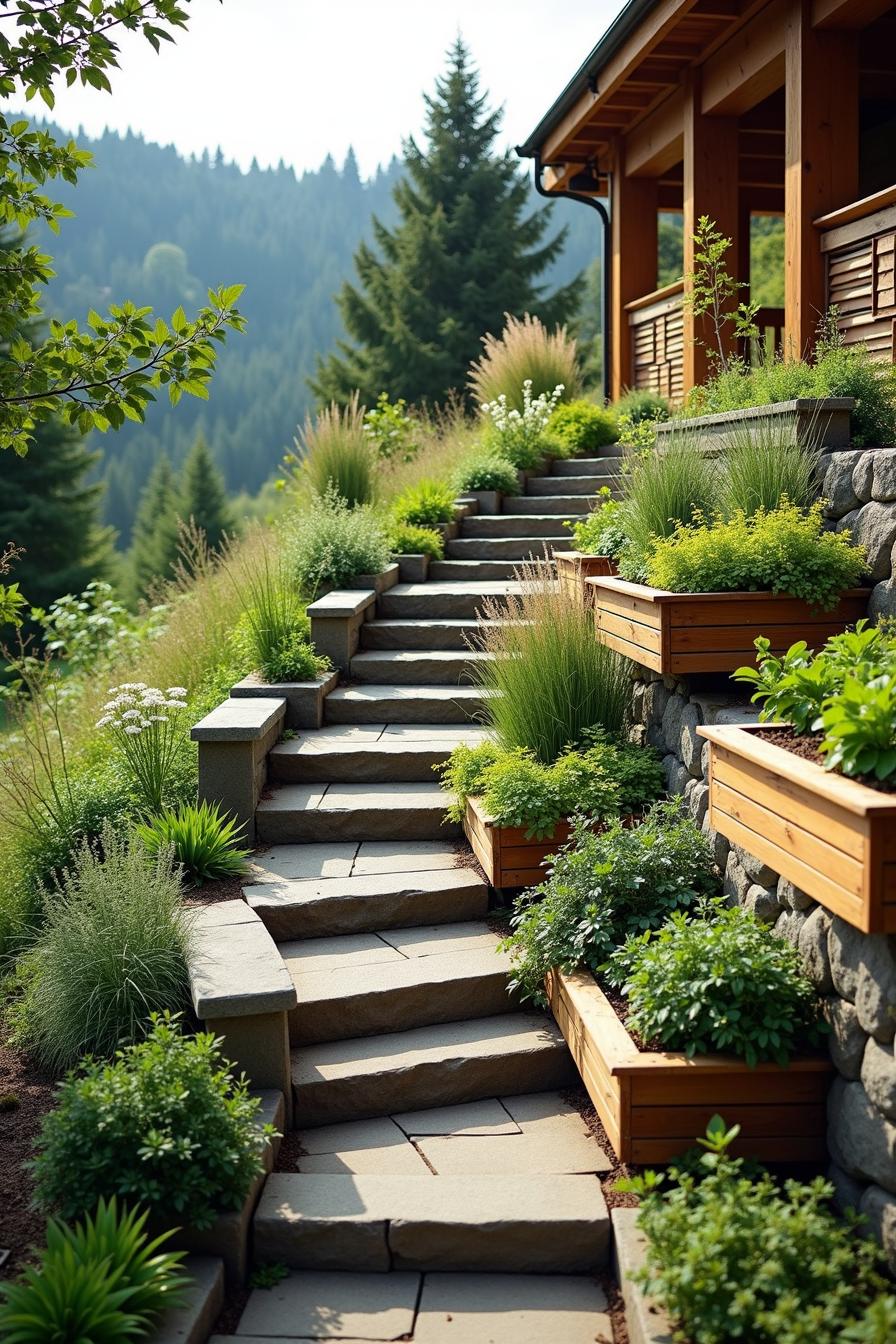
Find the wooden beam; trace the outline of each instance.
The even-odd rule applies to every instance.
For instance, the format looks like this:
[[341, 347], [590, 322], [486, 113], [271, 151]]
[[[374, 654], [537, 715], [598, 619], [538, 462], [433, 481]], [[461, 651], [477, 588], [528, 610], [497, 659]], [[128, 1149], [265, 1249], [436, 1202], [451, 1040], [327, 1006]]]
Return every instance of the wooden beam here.
[[682, 157], [684, 105], [684, 92], [680, 90], [674, 93], [649, 116], [630, 131], [624, 138], [625, 172], [631, 176], [659, 177]]
[[711, 115], [739, 115], [761, 102], [784, 83], [785, 66], [784, 59], [785, 35], [788, 0], [773, 0], [772, 4], [763, 9], [755, 18], [734, 33], [714, 55], [707, 60], [702, 69], [702, 112]]
[[[703, 114], [700, 70], [691, 73], [686, 88], [684, 119], [683, 189], [684, 269], [686, 278], [695, 268], [694, 231], [701, 216], [708, 216], [733, 244], [728, 254], [730, 269], [738, 265], [740, 217], [738, 185], [738, 123], [735, 117], [709, 117]], [[696, 319], [685, 303], [684, 316], [684, 392], [705, 380], [711, 369], [708, 352], [715, 344], [714, 333], [706, 318]], [[726, 339], [727, 348], [734, 349], [733, 338]]]
[[785, 353], [798, 357], [810, 348], [825, 304], [824, 265], [812, 220], [853, 201], [858, 196], [858, 43], [854, 33], [812, 28], [812, 0], [791, 0], [786, 37], [785, 234]]
[[857, 31], [863, 29], [894, 8], [894, 0], [813, 0], [812, 11], [812, 25], [816, 27]]
[[632, 382], [632, 345], [626, 305], [655, 289], [657, 277], [658, 227], [658, 188], [656, 180], [630, 177], [625, 174], [623, 145], [617, 141], [614, 150], [614, 169], [611, 181], [611, 229], [612, 251], [611, 274], [611, 395], [616, 399]]

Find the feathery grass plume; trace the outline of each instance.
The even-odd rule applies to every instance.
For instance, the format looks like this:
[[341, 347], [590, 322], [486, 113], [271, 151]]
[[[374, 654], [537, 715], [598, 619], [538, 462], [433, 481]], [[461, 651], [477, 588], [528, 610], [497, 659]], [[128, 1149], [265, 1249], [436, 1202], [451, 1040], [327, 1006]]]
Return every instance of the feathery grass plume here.
[[716, 464], [701, 451], [698, 437], [686, 428], [675, 428], [659, 450], [652, 450], [631, 460], [622, 480], [624, 497], [619, 517], [629, 542], [620, 562], [620, 571], [626, 578], [643, 579], [655, 540], [669, 536], [682, 524], [689, 524], [696, 515], [710, 516], [717, 510], [719, 495], [719, 474]]
[[740, 511], [751, 517], [760, 509], [772, 511], [785, 499], [799, 507], [808, 507], [814, 498], [819, 452], [817, 436], [810, 431], [809, 442], [798, 439], [796, 418], [787, 418], [783, 421], [762, 419], [734, 424], [726, 435], [720, 464], [722, 469], [720, 483], [722, 512], [729, 517]]
[[369, 435], [365, 432], [364, 413], [356, 393], [345, 407], [332, 403], [319, 411], [315, 417], [307, 416], [296, 445], [302, 454], [301, 467], [316, 494], [323, 498], [333, 487], [350, 507], [371, 503], [375, 496], [375, 475], [373, 454]]
[[310, 625], [298, 589], [281, 554], [272, 560], [265, 548], [245, 557], [239, 571], [230, 571], [232, 582], [241, 593], [243, 612], [232, 633], [232, 640], [247, 656], [267, 683], [315, 678], [328, 668], [328, 660], [316, 654], [310, 642]]
[[630, 700], [630, 677], [626, 661], [596, 641], [592, 610], [547, 578], [537, 565], [526, 564], [518, 572], [522, 591], [501, 602], [486, 597], [483, 608], [484, 620], [479, 648], [493, 656], [476, 664], [474, 675], [487, 693], [483, 717], [503, 748], [529, 748], [543, 764], [552, 764], [567, 746], [578, 743], [587, 728], [601, 726], [615, 734], [626, 726]]
[[576, 341], [562, 325], [550, 332], [537, 317], [526, 314], [520, 319], [505, 313], [506, 323], [500, 338], [488, 333], [483, 337], [484, 353], [470, 368], [468, 384], [476, 401], [480, 403], [496, 401], [503, 393], [510, 408], [521, 411], [523, 407], [523, 386], [527, 378], [531, 380], [533, 397], [551, 393], [557, 385], [563, 384], [565, 401], [577, 396], [580, 386]]

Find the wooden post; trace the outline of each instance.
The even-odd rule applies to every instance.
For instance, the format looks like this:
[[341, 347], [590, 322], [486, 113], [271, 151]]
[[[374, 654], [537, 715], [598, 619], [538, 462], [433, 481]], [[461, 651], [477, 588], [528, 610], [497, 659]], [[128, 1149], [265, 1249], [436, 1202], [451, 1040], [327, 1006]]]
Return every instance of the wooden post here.
[[652, 292], [657, 284], [658, 220], [658, 182], [654, 179], [627, 176], [624, 171], [624, 158], [621, 145], [617, 145], [614, 160], [611, 194], [612, 265], [611, 282], [611, 394], [614, 399], [633, 383], [631, 334], [625, 305]]
[[785, 314], [784, 351], [790, 357], [800, 357], [811, 348], [817, 323], [825, 308], [824, 270], [818, 235], [812, 220], [850, 202], [858, 196], [858, 47], [855, 33], [812, 28], [812, 0], [792, 0], [786, 30], [785, 224]]
[[[683, 143], [683, 196], [684, 272], [686, 277], [694, 271], [695, 255], [693, 236], [699, 217], [707, 215], [732, 243], [726, 258], [729, 274], [735, 272], [741, 258], [738, 180], [738, 118], [733, 116], [707, 117], [701, 111], [700, 72], [695, 70], [689, 77], [686, 92]], [[696, 319], [685, 304], [684, 313], [684, 392], [704, 382], [711, 368], [707, 350], [715, 347], [715, 334], [707, 318]], [[733, 333], [726, 332], [726, 350], [734, 350]]]

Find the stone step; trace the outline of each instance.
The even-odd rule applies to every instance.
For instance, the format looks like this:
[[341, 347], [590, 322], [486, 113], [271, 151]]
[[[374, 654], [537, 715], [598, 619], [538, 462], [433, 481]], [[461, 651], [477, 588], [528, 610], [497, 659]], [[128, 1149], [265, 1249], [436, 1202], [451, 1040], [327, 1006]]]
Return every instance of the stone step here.
[[377, 724], [368, 726], [332, 726], [274, 745], [268, 757], [269, 776], [280, 782], [315, 784], [346, 782], [364, 783], [407, 782], [432, 782], [434, 768], [445, 761], [458, 744], [476, 745], [488, 735], [485, 729], [475, 727], [431, 725], [414, 726]]
[[[451, 866], [429, 870], [266, 882], [244, 886], [244, 896], [276, 941], [319, 938], [343, 934], [371, 932], [414, 926], [429, 926], [483, 918], [488, 911], [489, 890], [477, 871], [470, 867]], [[449, 853], [454, 863], [460, 862], [460, 855]]]
[[500, 538], [523, 537], [528, 539], [569, 538], [571, 525], [563, 518], [547, 512], [539, 513], [514, 514], [510, 511], [494, 515], [476, 515], [463, 520], [461, 540], [494, 537]]
[[445, 811], [451, 797], [434, 782], [427, 784], [408, 782], [381, 784], [280, 784], [256, 807], [256, 835], [261, 844], [423, 840], [449, 839], [460, 834], [460, 825], [445, 821]]
[[431, 650], [464, 650], [470, 647], [470, 640], [475, 640], [483, 627], [492, 628], [503, 623], [495, 621], [478, 622], [474, 619], [436, 620], [399, 620], [376, 620], [364, 623], [360, 631], [360, 645], [363, 650], [385, 650], [408, 649]]
[[[294, 1271], [272, 1287], [252, 1289], [241, 1318], [237, 1344], [268, 1344], [336, 1338], [364, 1341], [405, 1339], [423, 1344], [587, 1344], [612, 1340], [612, 1329], [604, 1291], [592, 1276], [486, 1273], [421, 1273], [413, 1271], [369, 1272]], [[236, 1344], [233, 1336], [213, 1335], [210, 1344]]]
[[594, 1273], [607, 1266], [609, 1251], [609, 1216], [598, 1179], [589, 1175], [560, 1175], [398, 1176], [298, 1173], [273, 1173], [267, 1181], [254, 1217], [254, 1255], [260, 1263], [283, 1263], [292, 1268], [380, 1272], [398, 1270], [533, 1273]]
[[475, 536], [460, 538], [447, 542], [446, 553], [450, 560], [488, 560], [503, 559], [516, 561], [543, 559], [550, 554], [550, 547], [553, 539], [536, 536]]
[[555, 459], [551, 466], [551, 475], [560, 476], [599, 474], [607, 467], [618, 467], [619, 460], [625, 456], [626, 450], [623, 445], [617, 443], [601, 448], [597, 456], [566, 459]]
[[449, 581], [397, 585], [380, 595], [377, 601], [376, 614], [378, 618], [430, 619], [439, 618], [453, 618], [468, 619], [476, 616], [486, 596], [498, 601], [520, 591], [520, 583], [512, 579], [505, 580]]
[[618, 474], [612, 467], [600, 475], [530, 477], [526, 485], [527, 495], [538, 498], [577, 495], [593, 497], [601, 485], [613, 486]]
[[350, 677], [355, 682], [395, 685], [454, 686], [475, 684], [473, 670], [477, 665], [492, 660], [492, 655], [484, 652], [441, 650], [375, 650], [358, 653], [351, 660]]
[[507, 513], [519, 515], [538, 515], [551, 514], [575, 520], [577, 515], [590, 512], [594, 502], [594, 496], [566, 494], [562, 495], [505, 497], [502, 506]]
[[507, 988], [511, 954], [498, 951], [499, 939], [484, 922], [466, 922], [280, 943], [280, 950], [297, 990], [297, 1006], [289, 1013], [290, 1039], [295, 1044], [337, 1041], [477, 1017], [487, 1017], [511, 1011], [513, 1004]]
[[[461, 558], [436, 561], [430, 565], [430, 575], [434, 581], [456, 581], [477, 583], [483, 580], [514, 579], [523, 561], [519, 559], [503, 558]], [[552, 568], [552, 557], [545, 557], [543, 551], [529, 562], [536, 565], [546, 564]]]
[[482, 713], [486, 693], [471, 686], [440, 687], [436, 686], [367, 684], [358, 686], [338, 688], [327, 696], [325, 703], [325, 723], [330, 724], [469, 724]]
[[538, 1090], [548, 1090], [572, 1086], [578, 1075], [559, 1028], [544, 1014], [515, 1012], [485, 1018], [424, 1027], [377, 1036], [304, 1047], [292, 1051], [293, 1094], [304, 1126], [314, 1126]]

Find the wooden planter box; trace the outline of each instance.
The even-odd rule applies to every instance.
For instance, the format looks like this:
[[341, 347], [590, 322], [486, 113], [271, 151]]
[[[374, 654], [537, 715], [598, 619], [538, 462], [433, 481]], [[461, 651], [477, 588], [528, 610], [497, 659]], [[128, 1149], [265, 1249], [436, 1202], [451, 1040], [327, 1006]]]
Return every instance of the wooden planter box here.
[[618, 569], [615, 559], [607, 556], [593, 555], [574, 550], [555, 550], [553, 554], [557, 575], [561, 589], [574, 597], [592, 599], [593, 591], [585, 585], [586, 578], [616, 576]]
[[480, 799], [473, 797], [467, 800], [466, 812], [463, 825], [466, 836], [491, 886], [497, 889], [533, 886], [541, 882], [546, 874], [547, 857], [555, 853], [569, 839], [571, 827], [565, 821], [558, 823], [551, 838], [540, 839], [526, 838], [525, 828], [497, 826], [484, 810]]
[[567, 974], [553, 970], [545, 980], [552, 1009], [618, 1159], [626, 1163], [664, 1163], [685, 1152], [705, 1130], [712, 1115], [719, 1112], [728, 1123], [742, 1126], [735, 1150], [762, 1161], [797, 1162], [825, 1160], [826, 1094], [833, 1067], [826, 1057], [796, 1057], [785, 1069], [771, 1062], [749, 1067], [743, 1060], [723, 1055], [688, 1057], [676, 1052], [640, 1052], [604, 994], [588, 972]]
[[709, 774], [709, 825], [784, 876], [833, 913], [866, 933], [896, 933], [896, 797], [835, 773], [757, 736], [758, 727], [718, 726], [697, 729], [711, 743]]
[[850, 414], [855, 405], [854, 398], [802, 398], [732, 411], [677, 419], [659, 424], [657, 428], [657, 446], [660, 451], [669, 441], [669, 436], [687, 431], [699, 437], [702, 452], [713, 456], [725, 451], [731, 433], [745, 427], [794, 425], [797, 441], [822, 450], [849, 449], [851, 441]]
[[758, 592], [679, 594], [611, 577], [586, 579], [586, 586], [593, 590], [598, 640], [636, 662], [661, 674], [682, 676], [707, 673], [732, 673], [737, 667], [755, 662], [754, 638], [762, 634], [770, 639], [773, 652], [782, 653], [799, 639], [816, 648], [866, 614], [869, 589], [851, 589], [842, 594], [836, 606], [827, 612], [787, 595]]

